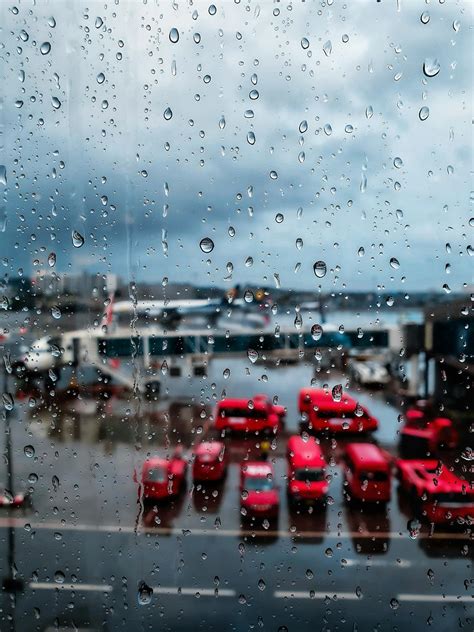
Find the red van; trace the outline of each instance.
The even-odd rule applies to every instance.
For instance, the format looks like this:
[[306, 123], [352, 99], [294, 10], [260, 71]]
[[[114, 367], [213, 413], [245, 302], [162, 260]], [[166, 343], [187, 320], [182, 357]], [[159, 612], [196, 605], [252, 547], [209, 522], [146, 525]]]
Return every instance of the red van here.
[[326, 497], [329, 485], [326, 476], [326, 462], [320, 446], [316, 442], [313, 436], [305, 439], [298, 435], [294, 435], [289, 438], [287, 445], [288, 479], [288, 485], [287, 489], [290, 502], [305, 502], [309, 503], [324, 500]]
[[331, 391], [320, 388], [302, 388], [299, 394], [299, 410], [302, 416], [301, 425], [302, 430], [318, 432], [328, 430], [334, 433], [346, 432], [348, 434], [370, 432], [376, 430], [379, 422], [369, 412], [347, 393], [342, 394], [340, 400], [335, 400]]
[[225, 446], [224, 442], [216, 441], [209, 441], [198, 444], [193, 451], [193, 481], [215, 481], [220, 480], [225, 477], [227, 466], [227, 460]]
[[401, 489], [411, 494], [415, 503], [421, 511], [422, 516], [434, 524], [474, 523], [474, 490], [473, 486], [450, 471], [447, 467], [437, 460], [408, 460], [400, 459], [397, 461], [398, 475]]
[[176, 452], [171, 458], [153, 457], [146, 460], [142, 467], [141, 483], [142, 489], [139, 489], [139, 494], [143, 493], [143, 501], [150, 501], [170, 498], [178, 495], [185, 488], [186, 480], [187, 462], [182, 457], [180, 452]]
[[246, 461], [241, 464], [240, 477], [241, 513], [244, 519], [255, 519], [259, 517], [266, 519], [274, 519], [278, 518], [279, 508], [279, 491], [278, 487], [275, 483], [273, 466], [269, 463], [260, 461]]
[[385, 503], [389, 501], [391, 496], [391, 463], [382, 450], [374, 444], [366, 443], [351, 443], [346, 447], [345, 462], [346, 466], [344, 484], [346, 494], [349, 500], [356, 500], [366, 502], [372, 502]]
[[257, 395], [254, 399], [236, 398], [229, 398], [221, 400], [216, 406], [215, 417], [215, 429], [221, 431], [231, 431], [240, 433], [267, 432], [275, 434], [280, 428], [282, 424], [282, 420], [281, 407], [275, 406], [266, 398]]

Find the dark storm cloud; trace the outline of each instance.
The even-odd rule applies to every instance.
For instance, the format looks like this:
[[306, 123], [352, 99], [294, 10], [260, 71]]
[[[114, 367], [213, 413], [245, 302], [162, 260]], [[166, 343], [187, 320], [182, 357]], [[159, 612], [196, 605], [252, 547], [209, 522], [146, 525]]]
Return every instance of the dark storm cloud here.
[[[418, 17], [427, 6], [422, 2], [403, 2], [398, 13], [395, 2], [343, 4], [337, 1], [318, 12], [318, 5], [288, 4], [273, 16], [274, 3], [263, 2], [249, 6], [223, 3], [214, 17], [207, 14], [207, 4], [167, 6], [126, 2], [103, 9], [101, 5], [44, 3], [40, 6], [20, 5], [18, 15], [2, 4], [4, 50], [7, 190], [7, 227], [2, 236], [3, 251], [13, 272], [20, 266], [30, 269], [34, 259], [44, 260], [51, 249], [57, 251], [59, 270], [87, 268], [152, 279], [190, 280], [197, 283], [222, 283], [229, 260], [234, 264], [233, 279], [272, 283], [276, 272], [285, 286], [317, 287], [311, 264], [319, 258], [328, 261], [329, 274], [321, 281], [326, 289], [361, 288], [384, 282], [389, 287], [440, 287], [447, 280], [455, 287], [472, 279], [466, 249], [469, 237], [465, 207], [469, 189], [469, 95], [471, 71], [468, 7], [462, 3], [429, 6], [431, 21], [424, 26]], [[426, 57], [438, 59], [441, 69], [437, 77], [425, 78], [421, 68]], [[452, 278], [445, 279], [445, 242], [452, 244]], [[207, 235], [214, 240], [215, 249], [209, 256], [199, 251], [199, 240]], [[70, 232], [76, 228], [87, 238], [84, 248], [73, 249]], [[396, 272], [387, 265], [390, 256], [398, 256], [403, 266]], [[174, 25], [180, 30], [180, 41], [171, 44], [168, 35]], [[422, 123], [417, 116], [423, 104], [430, 108], [430, 117]], [[51, 41], [51, 53], [41, 55], [41, 42]], [[325, 55], [322, 44], [331, 39], [332, 53]], [[306, 119], [309, 129], [301, 135], [297, 126]], [[168, 122], [162, 115], [168, 106], [174, 114]], [[20, 41], [21, 28], [29, 32], [28, 42]], [[247, 132], [255, 133], [255, 145], [247, 143]], [[294, 246], [298, 236], [305, 241], [301, 251]], [[301, 37], [308, 37], [310, 48], [302, 49]], [[402, 157], [403, 165], [395, 168], [394, 157]], [[54, 28], [47, 23], [52, 14], [57, 21]], [[278, 212], [285, 216], [281, 223], [274, 221]], [[453, 29], [453, 20], [460, 20], [460, 30]], [[252, 90], [258, 90], [258, 99], [249, 98]], [[364, 176], [368, 187], [360, 191]], [[370, 105], [374, 116], [365, 117]], [[243, 115], [251, 108], [254, 118]], [[53, 98], [62, 102], [55, 110]], [[250, 256], [254, 266], [244, 266]]]

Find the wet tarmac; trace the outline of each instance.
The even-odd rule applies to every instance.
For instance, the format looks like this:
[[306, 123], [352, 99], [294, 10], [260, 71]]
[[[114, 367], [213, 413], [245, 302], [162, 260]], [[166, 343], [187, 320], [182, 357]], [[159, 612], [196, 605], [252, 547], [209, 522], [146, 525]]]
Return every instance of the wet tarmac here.
[[[164, 387], [159, 401], [149, 402], [140, 398], [97, 400], [86, 397], [36, 408], [28, 399], [16, 402], [11, 417], [15, 490], [31, 488], [31, 508], [0, 511], [0, 554], [2, 580], [17, 576], [18, 592], [1, 594], [0, 630], [124, 629], [147, 630], [390, 630], [429, 627], [436, 630], [472, 629], [474, 620], [473, 542], [466, 529], [429, 531], [426, 525], [410, 534], [407, 524], [415, 516], [410, 502], [398, 493], [395, 480], [392, 499], [385, 509], [353, 508], [343, 501], [340, 459], [346, 439], [322, 441], [331, 476], [328, 507], [290, 512], [286, 502], [284, 449], [286, 436], [298, 430], [297, 391], [311, 383], [313, 369], [306, 364], [272, 367], [241, 361], [213, 361], [209, 377], [187, 379], [163, 376]], [[210, 431], [209, 418], [216, 400], [224, 395], [250, 397], [258, 392], [266, 393], [288, 408], [286, 429], [274, 444], [269, 458], [274, 462], [281, 500], [278, 522], [253, 529], [240, 523], [238, 475], [240, 461], [259, 454], [258, 439], [226, 438], [230, 459], [228, 474], [223, 483], [193, 488], [190, 475], [185, 493], [175, 501], [144, 507], [139, 501], [133, 474], [149, 454], [165, 454], [181, 443], [186, 453]], [[378, 417], [381, 426], [372, 438], [395, 455], [397, 448], [400, 411], [387, 403], [384, 391], [360, 392], [351, 392]], [[318, 383], [345, 383], [344, 376], [323, 374]], [[230, 378], [223, 377], [225, 368], [231, 369]]]

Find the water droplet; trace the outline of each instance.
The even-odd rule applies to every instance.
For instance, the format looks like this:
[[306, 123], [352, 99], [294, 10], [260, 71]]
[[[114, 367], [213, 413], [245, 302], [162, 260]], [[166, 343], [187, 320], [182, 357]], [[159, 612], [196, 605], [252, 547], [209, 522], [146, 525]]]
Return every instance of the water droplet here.
[[324, 52], [326, 56], [329, 56], [331, 54], [332, 50], [332, 44], [330, 40], [327, 40], [323, 46], [323, 52]]
[[48, 42], [43, 42], [40, 47], [40, 53], [43, 55], [48, 55], [51, 50], [51, 44]]
[[231, 373], [230, 369], [229, 368], [225, 368], [227, 369], [224, 369], [223, 374], [224, 379], [228, 379], [230, 377]]
[[257, 351], [253, 349], [248, 349], [247, 354], [248, 358], [253, 365], [258, 359], [259, 357], [258, 351]]
[[328, 136], [330, 136], [332, 133], [332, 126], [329, 124], [325, 124], [323, 130], [324, 128], [324, 133]]
[[427, 24], [430, 20], [430, 16], [427, 10], [421, 13], [420, 20], [423, 24]]
[[365, 111], [366, 117], [368, 119], [372, 118], [373, 114], [373, 107], [369, 105], [369, 106], [366, 107], [366, 113]]
[[50, 17], [48, 20], [48, 24], [51, 28], [55, 28], [56, 24], [56, 21], [54, 17]]
[[302, 163], [305, 161], [305, 152], [301, 151], [298, 155], [298, 160], [301, 164]]
[[333, 556], [333, 552], [332, 548], [328, 547], [325, 551], [325, 553], [326, 557], [331, 558]]
[[308, 129], [308, 125], [307, 120], [302, 120], [299, 125], [299, 131], [301, 134], [305, 133]]
[[407, 524], [407, 528], [409, 532], [409, 535], [411, 539], [416, 539], [418, 536], [420, 532], [421, 526], [421, 522], [416, 518], [412, 518], [414, 519], [409, 520]]
[[59, 99], [58, 98], [54, 96], [53, 98], [52, 96], [51, 102], [54, 109], [58, 109], [61, 107], [61, 103]]
[[341, 384], [338, 384], [333, 387], [332, 392], [332, 397], [335, 402], [340, 402], [342, 399], [343, 392], [343, 388]]
[[386, 299], [386, 302], [387, 306], [391, 307], [393, 306], [395, 301], [394, 302], [394, 297], [390, 296], [389, 295]]
[[252, 291], [250, 290], [246, 290], [244, 293], [244, 300], [246, 303], [250, 303], [254, 301], [254, 296]]
[[351, 134], [354, 130], [353, 126], [351, 124], [347, 124], [345, 127], [345, 133]]
[[208, 14], [212, 16], [216, 14], [217, 10], [216, 6], [213, 4], [211, 4], [208, 9]]
[[349, 36], [347, 34], [343, 34], [341, 39], [343, 43], [347, 43], [349, 40]]
[[211, 252], [214, 248], [214, 242], [208, 237], [201, 239], [199, 246], [200, 244], [200, 249], [205, 253], [207, 254]]
[[258, 584], [257, 584], [260, 591], [264, 591], [266, 587], [266, 585], [263, 579], [259, 579]]
[[327, 271], [327, 267], [325, 262], [320, 260], [314, 263], [313, 267], [313, 271], [316, 277], [321, 278], [322, 278], [326, 275]]
[[170, 107], [167, 107], [164, 112], [163, 115], [163, 116], [165, 120], [169, 120], [171, 119], [173, 115], [172, 111]]
[[23, 105], [24, 104], [23, 100], [18, 99], [18, 100], [15, 101], [15, 108], [16, 106], [19, 110]]
[[29, 37], [29, 35], [24, 29], [22, 30], [21, 30], [19, 35], [20, 35], [21, 40], [25, 42], [28, 41]]
[[142, 580], [138, 585], [138, 589], [137, 596], [138, 604], [141, 606], [147, 605], [151, 603], [153, 594], [153, 589], [149, 586]]
[[26, 445], [24, 448], [24, 453], [26, 457], [31, 458], [35, 456], [35, 450], [33, 446], [31, 445]]
[[303, 239], [301, 238], [297, 238], [295, 244], [297, 249], [300, 250], [302, 249], [304, 244], [303, 243]]
[[421, 121], [425, 121], [429, 116], [430, 111], [428, 107], [426, 106], [424, 106], [420, 108], [419, 113], [419, 118]]
[[174, 27], [170, 30], [169, 34], [169, 38], [172, 43], [177, 43], [179, 40], [179, 34], [178, 30]]
[[101, 72], [97, 74], [96, 80], [98, 84], [103, 84], [105, 80], [105, 74]]
[[244, 117], [248, 119], [252, 118], [254, 117], [254, 113], [253, 110], [249, 109], [244, 112]]
[[423, 65], [423, 72], [427, 77], [431, 78], [436, 76], [440, 71], [440, 65], [437, 59], [433, 58], [426, 58]]
[[305, 573], [306, 578], [310, 580], [313, 579], [314, 575], [313, 571], [311, 569], [307, 569]]
[[275, 170], [271, 170], [269, 175], [272, 180], [276, 180], [278, 178], [278, 174]]
[[394, 269], [398, 269], [400, 266], [399, 260], [394, 257], [392, 257], [389, 262], [391, 267]]
[[0, 165], [0, 184], [4, 185], [5, 187], [7, 184], [7, 175], [6, 166], [4, 165]]
[[301, 40], [301, 46], [304, 50], [308, 49], [310, 44], [308, 39], [305, 37], [304, 36]]
[[226, 121], [224, 115], [222, 115], [219, 121], [219, 127], [222, 131], [224, 129], [226, 125]]
[[399, 169], [400, 168], [403, 166], [403, 160], [399, 157], [395, 157], [393, 161], [394, 166]]
[[282, 223], [284, 220], [284, 215], [281, 213], [277, 213], [277, 216], [276, 214], [275, 219], [276, 223]]
[[365, 254], [365, 249], [362, 247], [361, 246], [358, 250], [358, 255], [359, 257], [363, 257]]
[[51, 314], [54, 319], [60, 319], [62, 315], [60, 308], [57, 306], [53, 306], [51, 309]]
[[254, 145], [256, 141], [256, 138], [254, 132], [250, 131], [247, 134], [247, 141], [250, 145]]
[[65, 576], [63, 572], [59, 570], [54, 573], [54, 581], [59, 584], [63, 584], [65, 580]]
[[95, 28], [99, 29], [100, 28], [102, 27], [104, 23], [102, 18], [98, 16], [95, 20]]
[[321, 339], [323, 333], [323, 329], [321, 325], [319, 324], [313, 324], [311, 328], [311, 334], [312, 338], [316, 341], [320, 339]]
[[193, 39], [196, 44], [199, 44], [201, 41], [201, 37], [200, 33], [195, 32], [193, 36]]
[[77, 230], [73, 230], [72, 233], [72, 241], [73, 245], [75, 248], [79, 248], [83, 246], [85, 242], [84, 238]]
[[14, 406], [14, 399], [12, 395], [10, 393], [6, 392], [7, 393], [3, 393], [2, 398], [4, 408], [8, 411], [12, 410]]
[[297, 330], [301, 330], [301, 329], [303, 325], [303, 319], [301, 313], [298, 311], [295, 316], [294, 323], [294, 325]]
[[457, 19], [453, 21], [453, 25], [452, 25], [455, 32], [458, 32], [461, 26], [461, 24], [459, 20]]
[[396, 598], [392, 598], [390, 601], [390, 606], [392, 610], [397, 610], [399, 607], [399, 602]]

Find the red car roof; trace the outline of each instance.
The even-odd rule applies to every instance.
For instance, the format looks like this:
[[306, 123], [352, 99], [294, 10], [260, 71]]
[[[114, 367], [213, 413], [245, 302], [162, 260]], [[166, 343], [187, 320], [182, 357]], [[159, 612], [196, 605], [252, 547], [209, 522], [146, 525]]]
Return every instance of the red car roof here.
[[217, 458], [225, 449], [225, 445], [219, 441], [210, 441], [206, 442], [203, 442], [195, 446], [193, 451], [196, 456], [209, 455]]
[[232, 408], [241, 408], [246, 410], [250, 409], [249, 406], [249, 402], [252, 402], [254, 406], [254, 409], [266, 409], [268, 403], [257, 397], [257, 399], [247, 398], [227, 398], [219, 401], [217, 405], [218, 405], [219, 409]]
[[288, 450], [290, 453], [289, 457], [293, 466], [294, 467], [317, 466], [324, 467], [326, 463], [324, 456], [320, 447], [315, 441], [314, 437], [310, 437], [306, 440], [298, 435], [294, 435], [289, 438], [287, 446]]
[[245, 476], [256, 477], [262, 477], [273, 476], [273, 470], [272, 466], [268, 463], [260, 461], [250, 461], [241, 463], [241, 471]]
[[331, 391], [327, 391], [323, 389], [315, 388], [306, 388], [300, 390], [300, 398], [310, 397], [309, 398], [312, 405], [322, 411], [333, 411], [339, 413], [348, 411], [352, 411], [356, 408], [357, 404], [356, 400], [347, 393], [343, 393], [341, 401], [334, 401]]
[[386, 457], [379, 447], [370, 443], [350, 443], [346, 449], [346, 453], [354, 463], [361, 467], [379, 468], [386, 469], [389, 467], [389, 463]]

